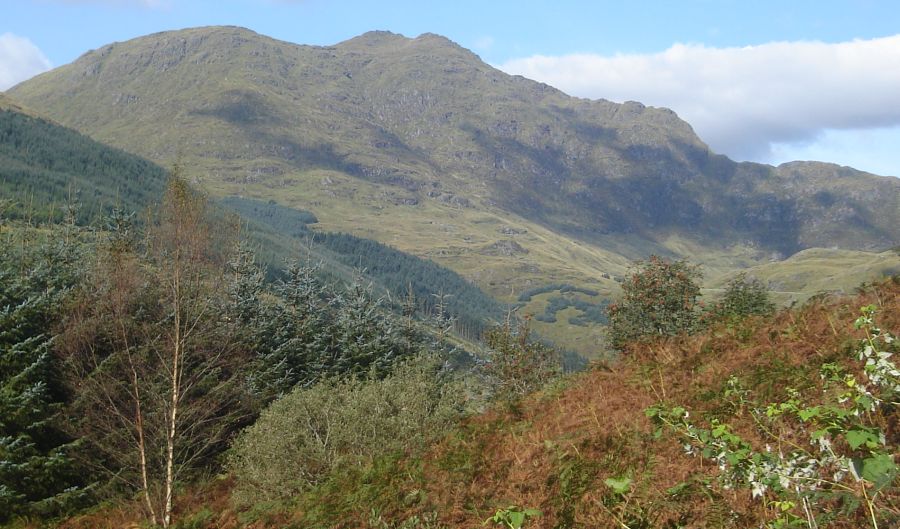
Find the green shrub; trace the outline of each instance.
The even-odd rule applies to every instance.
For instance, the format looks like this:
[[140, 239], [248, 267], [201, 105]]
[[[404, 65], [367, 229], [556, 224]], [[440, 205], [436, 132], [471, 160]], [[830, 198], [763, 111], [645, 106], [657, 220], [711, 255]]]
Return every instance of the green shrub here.
[[774, 303], [770, 300], [769, 293], [765, 285], [759, 280], [755, 278], [748, 278], [746, 274], [742, 272], [729, 282], [726, 287], [725, 293], [714, 309], [715, 316], [725, 319], [737, 319], [753, 315], [767, 315], [772, 313], [775, 307]]
[[683, 260], [673, 262], [657, 256], [652, 256], [646, 261], [639, 261], [622, 284], [623, 296], [620, 301], [608, 306], [609, 326], [608, 334], [611, 345], [620, 349], [628, 342], [650, 336], [671, 336], [696, 329], [699, 315], [697, 301], [700, 291], [697, 281], [702, 277], [698, 267]]
[[421, 449], [426, 441], [455, 422], [461, 414], [464, 398], [461, 386], [442, 371], [440, 363], [432, 357], [420, 357], [402, 363], [388, 376], [379, 380], [369, 378], [329, 379], [307, 388], [298, 388], [266, 409], [255, 424], [244, 431], [235, 442], [229, 458], [229, 466], [237, 481], [234, 497], [239, 504], [251, 504], [263, 501], [285, 500], [318, 482], [337, 466], [360, 464], [377, 456], [394, 452]]
[[538, 389], [561, 373], [561, 355], [556, 349], [541, 342], [530, 340], [530, 331], [527, 318], [515, 328], [508, 322], [504, 325], [495, 327], [486, 333], [485, 342], [489, 349], [485, 372], [495, 395], [502, 400], [514, 400]]

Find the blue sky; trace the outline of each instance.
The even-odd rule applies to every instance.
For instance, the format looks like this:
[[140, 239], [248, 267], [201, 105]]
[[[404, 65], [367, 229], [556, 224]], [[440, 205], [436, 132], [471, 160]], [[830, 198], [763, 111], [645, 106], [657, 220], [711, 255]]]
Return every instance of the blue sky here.
[[900, 6], [894, 0], [742, 1], [721, 0], [641, 1], [482, 1], [240, 0], [2, 0], [4, 17], [0, 23], [0, 90], [49, 67], [67, 64], [89, 49], [158, 31], [205, 25], [240, 25], [270, 36], [295, 43], [329, 45], [370, 30], [382, 29], [413, 36], [426, 32], [440, 33], [474, 51], [492, 65], [549, 83], [573, 95], [619, 101], [631, 99], [658, 106], [669, 106], [690, 122], [713, 149], [739, 159], [776, 163], [792, 159], [822, 159], [884, 174], [900, 175]]

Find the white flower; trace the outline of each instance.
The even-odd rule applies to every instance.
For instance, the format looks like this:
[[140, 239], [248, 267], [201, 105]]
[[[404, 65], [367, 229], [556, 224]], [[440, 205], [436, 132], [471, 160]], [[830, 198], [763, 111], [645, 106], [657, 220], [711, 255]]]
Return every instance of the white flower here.
[[766, 485], [760, 482], [752, 482], [751, 493], [753, 498], [757, 498], [762, 497], [767, 489]]

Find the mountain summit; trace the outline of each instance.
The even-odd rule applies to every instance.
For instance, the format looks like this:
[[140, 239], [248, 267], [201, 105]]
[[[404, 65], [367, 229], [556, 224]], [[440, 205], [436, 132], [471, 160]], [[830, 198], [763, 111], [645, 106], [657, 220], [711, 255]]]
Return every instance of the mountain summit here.
[[[376, 238], [472, 270], [470, 255], [482, 262], [492, 239], [485, 233], [519, 234], [521, 270], [548, 266], [539, 256], [554, 254], [560, 268], [570, 267], [568, 251], [616, 267], [650, 251], [679, 251], [687, 245], [717, 250], [741, 245], [767, 255], [788, 255], [808, 247], [882, 249], [900, 244], [900, 181], [829, 164], [801, 162], [778, 166], [736, 162], [710, 151], [688, 124], [669, 109], [574, 98], [545, 84], [501, 72], [448, 39], [429, 33], [412, 39], [388, 32], [373, 32], [327, 47], [290, 44], [237, 27], [209, 27], [159, 33], [103, 47], [11, 89], [10, 96], [58, 121], [111, 144], [167, 164], [179, 160], [214, 193], [267, 197], [315, 211], [326, 227], [336, 227]], [[423, 224], [439, 235], [424, 236]], [[603, 254], [612, 247], [620, 258]]]

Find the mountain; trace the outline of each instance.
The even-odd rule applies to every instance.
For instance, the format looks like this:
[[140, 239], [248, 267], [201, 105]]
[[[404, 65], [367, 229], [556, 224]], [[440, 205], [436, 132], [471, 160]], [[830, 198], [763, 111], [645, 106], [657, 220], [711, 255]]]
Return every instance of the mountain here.
[[775, 166], [736, 162], [710, 151], [688, 124], [668, 109], [573, 98], [549, 86], [493, 69], [471, 52], [436, 34], [408, 38], [387, 32], [372, 32], [329, 47], [295, 45], [234, 27], [208, 27], [154, 34], [90, 51], [72, 63], [44, 73], [9, 90], [12, 98], [92, 137], [167, 165], [179, 160], [191, 177], [214, 195], [278, 201], [281, 205], [314, 212], [323, 231], [342, 231], [377, 240], [446, 265], [496, 295], [512, 301], [524, 290], [550, 283], [577, 283], [609, 296], [631, 261], [652, 253], [687, 256], [706, 265], [709, 276], [786, 257], [806, 248], [833, 247], [855, 250], [882, 250], [900, 244], [900, 180], [825, 163], [799, 162]]

